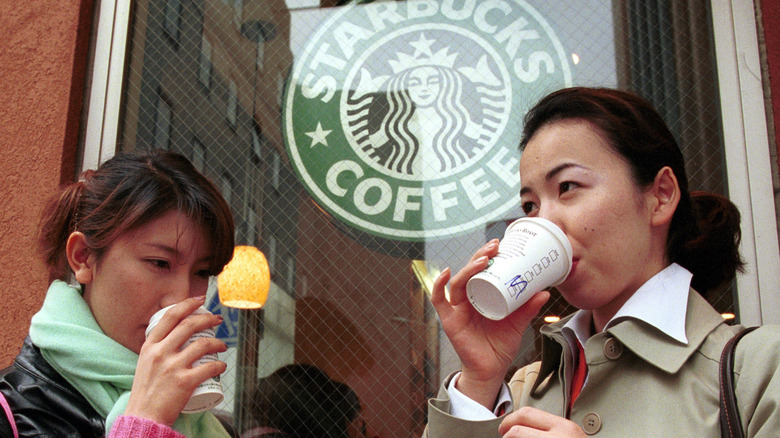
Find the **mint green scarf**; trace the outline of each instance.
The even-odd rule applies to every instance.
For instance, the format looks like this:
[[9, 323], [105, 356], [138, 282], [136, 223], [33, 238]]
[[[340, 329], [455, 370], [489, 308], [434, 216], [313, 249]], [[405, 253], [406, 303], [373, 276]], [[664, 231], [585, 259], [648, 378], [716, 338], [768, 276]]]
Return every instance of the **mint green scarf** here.
[[[83, 395], [98, 413], [106, 419], [106, 429], [107, 435], [117, 416], [122, 415], [127, 405], [138, 359], [138, 355], [105, 335], [95, 320], [79, 289], [73, 288], [63, 281], [57, 280], [51, 284], [41, 309], [32, 319], [30, 334], [33, 344], [38, 347], [47, 362]], [[187, 437], [225, 437], [229, 436], [213, 414], [207, 412], [196, 414], [181, 414], [172, 427]]]

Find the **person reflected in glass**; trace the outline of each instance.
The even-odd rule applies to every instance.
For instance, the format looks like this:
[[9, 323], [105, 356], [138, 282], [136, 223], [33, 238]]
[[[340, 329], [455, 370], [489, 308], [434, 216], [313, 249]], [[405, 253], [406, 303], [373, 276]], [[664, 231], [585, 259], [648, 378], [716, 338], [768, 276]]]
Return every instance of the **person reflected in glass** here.
[[257, 425], [241, 434], [241, 438], [366, 438], [368, 433], [366, 424], [362, 416], [362, 408], [357, 395], [347, 384], [333, 380], [323, 371], [316, 366], [305, 364], [291, 364], [280, 368], [267, 377], [259, 381], [251, 396], [253, 417]]

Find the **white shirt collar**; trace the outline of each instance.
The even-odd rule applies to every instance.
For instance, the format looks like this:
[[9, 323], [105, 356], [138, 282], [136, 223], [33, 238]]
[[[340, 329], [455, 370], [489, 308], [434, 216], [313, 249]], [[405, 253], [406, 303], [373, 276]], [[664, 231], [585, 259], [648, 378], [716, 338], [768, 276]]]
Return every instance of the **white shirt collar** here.
[[[651, 325], [672, 338], [684, 344], [688, 342], [685, 329], [688, 296], [692, 274], [686, 269], [676, 263], [672, 263], [650, 279], [637, 290], [618, 311], [606, 325], [605, 329], [626, 318], [634, 318]], [[576, 337], [582, 344], [590, 337], [590, 329], [592, 317], [591, 311], [579, 310], [566, 324], [563, 329], [568, 338]]]

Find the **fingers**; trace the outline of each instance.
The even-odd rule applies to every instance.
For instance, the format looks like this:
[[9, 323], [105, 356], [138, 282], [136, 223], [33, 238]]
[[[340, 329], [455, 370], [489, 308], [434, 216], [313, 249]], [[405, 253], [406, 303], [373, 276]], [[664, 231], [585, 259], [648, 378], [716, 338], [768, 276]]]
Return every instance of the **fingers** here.
[[440, 307], [447, 306], [447, 302], [445, 289], [451, 275], [450, 267], [447, 267], [440, 273], [434, 281], [430, 299], [438, 313]]
[[506, 416], [499, 427], [499, 432], [504, 438], [524, 436], [541, 436], [540, 432], [553, 432], [550, 436], [555, 436], [578, 437], [585, 436], [581, 428], [576, 424], [571, 421], [559, 416], [534, 408], [525, 406], [519, 409]]
[[450, 297], [450, 303], [454, 306], [460, 304], [467, 299], [466, 292], [466, 285], [469, 279], [486, 268], [488, 264], [489, 259], [495, 256], [498, 251], [498, 239], [493, 239], [477, 250], [470, 260], [451, 280]]
[[149, 335], [141, 348], [127, 412], [134, 413], [143, 418], [148, 418], [166, 424], [172, 424], [197, 386], [208, 379], [218, 376], [226, 370], [227, 364], [216, 359], [216, 354], [227, 351], [227, 344], [207, 333], [201, 333], [221, 323], [223, 317], [209, 313], [194, 313], [205, 301], [201, 298], [190, 298], [173, 306], [165, 312], [157, 325], [150, 330]]
[[219, 353], [223, 353], [227, 351], [227, 345], [222, 341], [212, 337], [201, 336], [181, 351], [181, 358], [180, 360], [186, 364], [193, 363], [206, 355], [213, 355]]
[[198, 333], [219, 325], [223, 320], [220, 315], [206, 314], [199, 314], [187, 317], [179, 322], [161, 342], [169, 344], [171, 348], [179, 349], [194, 336], [198, 337]]
[[488, 258], [492, 258], [497, 254], [498, 250], [499, 239], [495, 238], [496, 239], [492, 239], [486, 243], [479, 249], [475, 253], [470, 260], [470, 262], [474, 262], [477, 259], [483, 256], [487, 256]]
[[193, 313], [196, 309], [203, 305], [206, 296], [200, 296], [184, 300], [173, 306], [162, 316], [154, 328], [148, 333], [147, 340], [154, 342], [158, 342], [167, 336], [179, 323], [182, 320]]
[[[183, 369], [190, 369], [194, 363], [205, 356], [227, 351], [227, 347], [224, 342], [202, 332], [209, 330], [223, 321], [222, 316], [209, 313], [193, 314], [203, 303], [203, 299], [198, 297], [185, 300], [171, 307], [162, 317], [159, 322], [150, 332], [141, 350], [141, 356], [144, 361], [160, 362], [167, 361], [172, 366]], [[227, 367], [220, 361], [210, 361], [206, 367], [196, 372], [196, 385], [207, 378], [220, 374]]]
[[[435, 279], [431, 297], [431, 301], [439, 314], [447, 304], [458, 305], [466, 298], [466, 294], [465, 285], [472, 276], [483, 270], [487, 267], [488, 260], [496, 255], [498, 251], [498, 239], [493, 239], [484, 245], [474, 253], [468, 263], [452, 278], [449, 266]], [[446, 286], [451, 277], [452, 280], [449, 303], [447, 303], [447, 299], [445, 294]]]
[[507, 317], [512, 323], [513, 326], [522, 327], [522, 331], [529, 325], [532, 319], [538, 315], [544, 305], [546, 304], [550, 297], [549, 291], [540, 291], [532, 297], [524, 304]]
[[197, 297], [185, 300], [170, 308], [162, 317], [159, 322], [149, 333], [147, 337], [147, 342], [156, 343], [160, 342], [164, 340], [177, 348], [186, 342], [193, 334], [221, 324], [224, 319], [219, 315], [215, 315], [210, 313], [192, 314], [203, 304], [203, 300]]
[[535, 408], [525, 406], [520, 408], [506, 416], [499, 426], [499, 433], [503, 435], [507, 433], [512, 426], [521, 426], [539, 430], [550, 430], [554, 422], [551, 417], [557, 417], [553, 415]]

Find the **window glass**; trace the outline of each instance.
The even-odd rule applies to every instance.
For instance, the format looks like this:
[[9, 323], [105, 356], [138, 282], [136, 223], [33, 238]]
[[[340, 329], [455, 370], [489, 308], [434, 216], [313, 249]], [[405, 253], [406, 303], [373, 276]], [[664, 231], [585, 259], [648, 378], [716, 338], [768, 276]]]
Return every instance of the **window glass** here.
[[175, 44], [178, 42], [180, 13], [181, 5], [179, 0], [166, 0], [165, 9], [164, 30]]
[[[522, 215], [518, 205], [518, 142], [524, 113], [544, 94], [571, 85], [629, 88], [651, 100], [662, 112], [684, 150], [692, 189], [725, 193], [723, 146], [709, 1], [622, 0], [380, 1], [357, 3], [332, 0], [208, 0], [155, 2], [139, 0], [132, 11], [124, 101], [129, 109], [123, 115], [118, 143], [123, 148], [168, 147], [191, 157], [222, 190], [236, 215], [238, 244], [258, 246], [269, 262], [272, 283], [268, 302], [262, 310], [233, 310], [220, 306], [215, 283], [209, 292], [209, 307], [226, 318], [217, 335], [231, 347], [221, 358], [230, 364], [222, 380], [226, 397], [216, 412], [242, 432], [268, 424], [271, 410], [301, 423], [313, 423], [290, 407], [308, 397], [330, 403], [343, 417], [319, 416], [316, 423], [325, 428], [346, 428], [346, 418], [369, 437], [419, 437], [426, 422], [426, 400], [435, 394], [442, 379], [460, 366], [428, 300], [433, 279], [447, 266], [457, 272], [486, 240], [502, 236], [508, 223]], [[538, 329], [547, 317], [563, 317], [573, 310], [555, 293], [527, 335], [514, 365], [519, 367], [539, 357]], [[720, 312], [735, 312], [731, 288], [706, 296]], [[283, 399], [274, 399], [267, 390], [292, 388]], [[177, 48], [169, 43], [175, 29]]]
[[158, 96], [154, 132], [154, 146], [159, 149], [169, 149], [172, 110], [170, 105], [162, 95]]
[[202, 85], [208, 89], [210, 87], [211, 75], [211, 45], [204, 35], [201, 42], [201, 46], [199, 70], [199, 79]]

